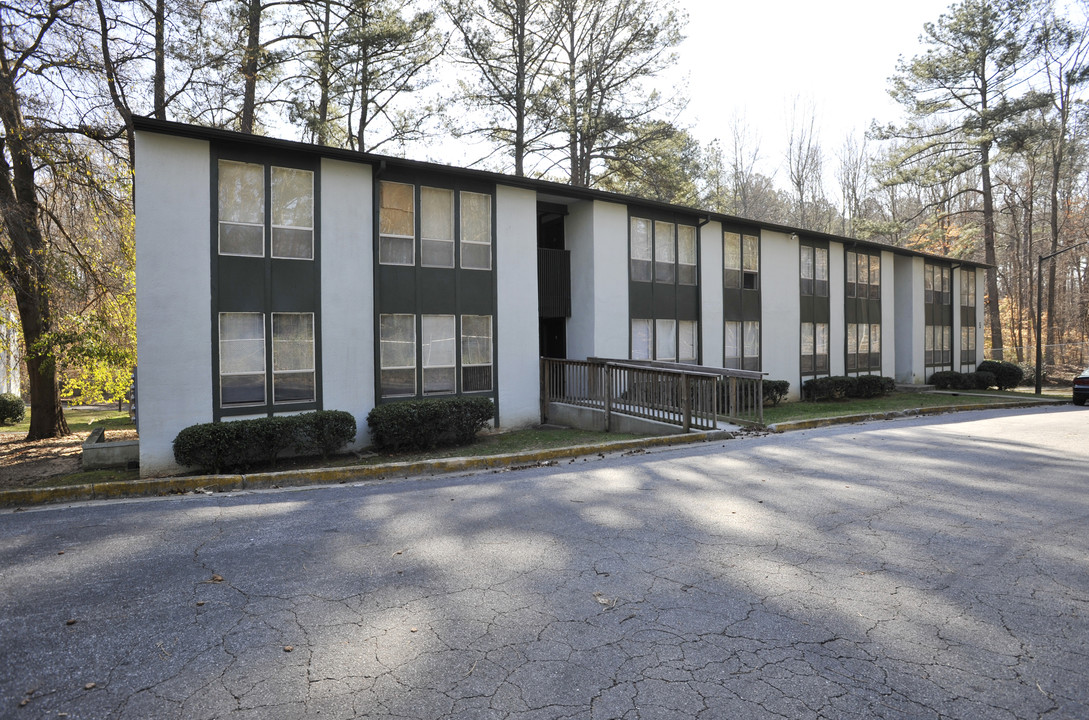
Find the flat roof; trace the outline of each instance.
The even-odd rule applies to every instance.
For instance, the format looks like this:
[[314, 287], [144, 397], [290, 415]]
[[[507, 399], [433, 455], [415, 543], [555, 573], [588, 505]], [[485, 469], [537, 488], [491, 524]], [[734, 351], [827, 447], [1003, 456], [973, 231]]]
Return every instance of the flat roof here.
[[533, 190], [548, 197], [553, 203], [556, 199], [595, 200], [652, 208], [670, 212], [688, 214], [701, 220], [716, 221], [731, 225], [742, 225], [835, 242], [860, 248], [887, 251], [902, 255], [920, 257], [982, 268], [994, 267], [986, 263], [923, 252], [885, 243], [842, 236], [781, 224], [730, 215], [704, 209], [672, 204], [608, 191], [586, 188], [548, 180], [516, 176], [485, 170], [454, 166], [263, 136], [139, 116], [133, 116], [135, 130], [217, 142], [246, 145], [382, 166], [394, 166], [418, 171], [460, 175], [493, 183]]

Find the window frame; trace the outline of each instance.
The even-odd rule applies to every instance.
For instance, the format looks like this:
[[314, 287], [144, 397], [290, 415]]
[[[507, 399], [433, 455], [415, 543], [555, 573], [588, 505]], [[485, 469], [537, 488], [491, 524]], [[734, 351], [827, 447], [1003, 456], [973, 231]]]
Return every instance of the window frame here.
[[[379, 180], [378, 184], [377, 223], [378, 231], [377, 264], [390, 266], [411, 267], [416, 266], [416, 239], [419, 229], [419, 221], [417, 215], [417, 184], [391, 180]], [[412, 232], [408, 235], [401, 233], [385, 232], [383, 228], [385, 216], [385, 194], [387, 187], [400, 186], [408, 188], [412, 199], [411, 209]], [[382, 257], [387, 246], [383, 243], [387, 238], [400, 241], [406, 241], [410, 250], [410, 260], [403, 262], [395, 262]], [[400, 211], [405, 213], [405, 208], [391, 208]]]
[[[459, 334], [461, 339], [460, 352], [458, 358], [460, 365], [460, 371], [459, 375], [461, 392], [468, 394], [473, 393], [492, 392], [495, 386], [494, 361], [494, 315], [480, 315], [464, 314], [459, 317], [460, 323]], [[488, 363], [474, 363], [466, 362], [465, 357], [469, 354], [466, 350], [466, 343], [468, 339], [465, 328], [467, 318], [478, 318], [487, 320], [488, 332], [487, 338], [488, 348]], [[488, 387], [468, 389], [465, 379], [468, 370], [478, 369], [488, 367]]]
[[[457, 200], [460, 213], [460, 222], [456, 224], [460, 231], [458, 241], [460, 251], [458, 266], [463, 270], [470, 270], [491, 272], [494, 268], [495, 229], [493, 220], [495, 203], [493, 193], [484, 193], [470, 190], [458, 189], [457, 194]], [[465, 224], [472, 221], [469, 214], [465, 212], [465, 201], [467, 196], [474, 196], [486, 199], [486, 210], [485, 214], [488, 236], [486, 241], [465, 238], [472, 233], [466, 231], [472, 227]], [[487, 247], [486, 256], [488, 260], [486, 267], [477, 265], [466, 265], [465, 261], [466, 253], [466, 246], [473, 248]]]
[[[378, 339], [379, 349], [378, 378], [379, 399], [416, 397], [419, 380], [419, 373], [417, 357], [418, 351], [418, 334], [416, 326], [416, 315], [409, 313], [381, 313], [379, 317]], [[408, 326], [412, 331], [412, 336], [410, 341], [394, 338], [387, 339], [383, 333], [383, 326], [382, 319], [387, 318], [409, 318]], [[385, 351], [387, 343], [411, 343], [411, 364], [401, 365], [386, 364]], [[403, 372], [410, 369], [412, 373], [411, 393], [403, 393], [387, 392], [385, 388], [394, 386], [385, 382], [386, 371], [394, 372], [399, 371]]]

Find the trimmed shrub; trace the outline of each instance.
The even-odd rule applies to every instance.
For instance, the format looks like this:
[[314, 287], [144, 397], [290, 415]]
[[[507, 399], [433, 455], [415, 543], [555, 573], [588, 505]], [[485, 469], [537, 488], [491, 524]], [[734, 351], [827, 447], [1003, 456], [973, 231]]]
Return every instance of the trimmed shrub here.
[[767, 406], [777, 406], [786, 396], [789, 390], [789, 381], [783, 380], [762, 380], [762, 387], [763, 403]]
[[495, 407], [489, 398], [473, 397], [455, 397], [390, 403], [377, 406], [368, 414], [367, 421], [374, 446], [381, 449], [396, 450], [426, 450], [442, 445], [459, 445], [471, 443], [477, 432], [485, 427], [495, 414]]
[[342, 411], [319, 411], [293, 416], [282, 416], [193, 425], [180, 431], [173, 443], [175, 461], [181, 465], [218, 473], [263, 463], [274, 466], [278, 456], [293, 447], [302, 455], [321, 453], [324, 459], [355, 437], [356, 421], [352, 414]]
[[357, 424], [354, 416], [346, 411], [329, 410], [307, 413], [296, 417], [301, 422], [296, 436], [297, 448], [301, 454], [320, 454], [324, 459], [354, 439], [357, 431]]
[[891, 378], [874, 375], [860, 375], [854, 379], [854, 387], [849, 389], [849, 397], [860, 398], [869, 398], [880, 397], [889, 394], [895, 390], [895, 381]]
[[0, 425], [12, 425], [21, 422], [25, 416], [25, 404], [20, 396], [10, 393], [0, 394]]
[[1023, 378], [1023, 372], [1019, 366], [1013, 363], [1002, 361], [988, 361], [981, 362], [977, 368], [977, 372], [989, 372], [994, 374], [996, 379], [995, 386], [1000, 390], [1007, 390], [1018, 386]]
[[209, 470], [217, 474], [224, 470], [242, 465], [245, 458], [244, 420], [232, 422], [207, 423], [190, 426], [180, 431], [173, 442], [174, 459], [180, 465]]
[[932, 374], [928, 383], [935, 386], [937, 390], [952, 390], [969, 389], [974, 387], [974, 381], [970, 382], [965, 374], [955, 371], [940, 371]]
[[811, 401], [837, 400], [847, 398], [870, 398], [890, 394], [895, 390], [895, 382], [892, 378], [873, 375], [863, 375], [858, 377], [835, 376], [813, 378], [804, 382], [802, 389], [803, 399]]
[[965, 376], [972, 382], [970, 389], [985, 390], [996, 385], [996, 378], [994, 373], [986, 371], [980, 371], [975, 371]]

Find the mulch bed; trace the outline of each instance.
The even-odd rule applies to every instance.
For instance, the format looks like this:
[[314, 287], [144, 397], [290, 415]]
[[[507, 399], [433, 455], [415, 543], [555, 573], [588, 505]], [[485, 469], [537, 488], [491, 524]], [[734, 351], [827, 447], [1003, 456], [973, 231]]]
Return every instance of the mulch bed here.
[[[0, 432], [0, 489], [20, 488], [33, 485], [51, 476], [70, 474], [80, 471], [81, 447], [90, 432], [75, 432], [65, 437], [27, 442], [25, 432]], [[136, 440], [137, 436], [136, 430], [108, 430], [106, 436], [107, 441]]]

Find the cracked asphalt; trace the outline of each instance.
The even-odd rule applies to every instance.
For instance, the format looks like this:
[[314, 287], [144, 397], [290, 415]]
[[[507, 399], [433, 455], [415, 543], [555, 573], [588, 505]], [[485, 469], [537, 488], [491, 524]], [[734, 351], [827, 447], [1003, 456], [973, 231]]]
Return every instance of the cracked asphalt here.
[[1067, 407], [965, 413], [761, 436], [508, 471], [305, 489], [48, 506], [0, 514], [0, 718], [515, 718], [521, 720], [715, 718], [1088, 718], [1089, 698], [1089, 410]]

